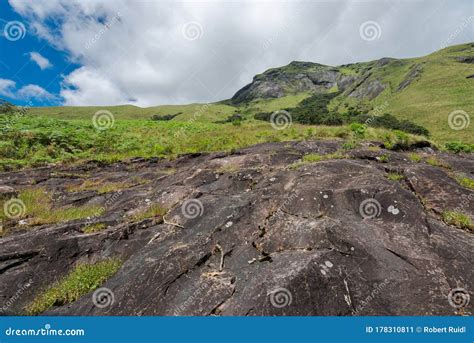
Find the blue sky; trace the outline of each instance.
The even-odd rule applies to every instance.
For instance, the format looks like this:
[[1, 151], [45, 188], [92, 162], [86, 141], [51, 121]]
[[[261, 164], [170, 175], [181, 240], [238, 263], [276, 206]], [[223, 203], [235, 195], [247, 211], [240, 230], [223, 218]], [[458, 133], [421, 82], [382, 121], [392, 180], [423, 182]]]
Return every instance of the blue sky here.
[[294, 60], [311, 61], [331, 65], [378, 59], [384, 57], [414, 57], [428, 54], [446, 46], [474, 41], [474, 1], [425, 0], [347, 1], [231, 1], [194, 2], [111, 0], [1, 0], [0, 5], [0, 97], [19, 105], [47, 106], [56, 105], [109, 105], [132, 104], [144, 107], [165, 104], [217, 101], [231, 97], [237, 90], [252, 80], [253, 76], [269, 68], [285, 65]]
[[[0, 97], [16, 104], [21, 105], [28, 105], [30, 102], [36, 106], [59, 105], [63, 102], [58, 96], [60, 89], [61, 75], [68, 74], [79, 66], [70, 62], [67, 57], [66, 53], [51, 47], [49, 43], [39, 38], [27, 30], [24, 38], [13, 41], [0, 37], [0, 78], [11, 80], [16, 83], [13, 93], [25, 86], [32, 85], [37, 85], [41, 87], [51, 94], [56, 96], [53, 98], [45, 98], [9, 97], [1, 94]], [[24, 22], [24, 19], [14, 11], [7, 1], [0, 1], [0, 27], [3, 31], [4, 26], [11, 21], [15, 21]], [[40, 54], [50, 61], [51, 67], [42, 70], [31, 58], [29, 53], [36, 52]]]

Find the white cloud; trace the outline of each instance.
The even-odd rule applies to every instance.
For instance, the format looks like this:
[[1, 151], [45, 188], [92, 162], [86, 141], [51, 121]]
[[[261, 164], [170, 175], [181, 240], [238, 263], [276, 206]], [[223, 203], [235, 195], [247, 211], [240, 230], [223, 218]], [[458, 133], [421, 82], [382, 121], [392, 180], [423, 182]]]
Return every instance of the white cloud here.
[[8, 98], [25, 101], [33, 100], [37, 100], [41, 102], [48, 101], [52, 101], [56, 100], [56, 96], [55, 96], [38, 85], [33, 84], [29, 84], [22, 87], [18, 89], [15, 81], [7, 79], [0, 79], [0, 96], [8, 97]]
[[99, 105], [120, 104], [127, 104], [126, 95], [119, 91], [111, 81], [106, 77], [93, 68], [83, 67], [77, 69], [67, 76], [62, 89], [60, 95], [65, 101], [65, 105], [82, 105], [86, 104], [99, 106]]
[[33, 99], [37, 100], [42, 101], [54, 100], [55, 96], [47, 91], [43, 88], [37, 85], [33, 84], [29, 84], [25, 86], [24, 86], [17, 91], [16, 96], [18, 98], [22, 100], [29, 100]]
[[[447, 2], [441, 0], [427, 1], [368, 1], [322, 2], [314, 1], [236, 2], [196, 1], [176, 2], [160, 1], [134, 2], [122, 0], [110, 1], [49, 0], [45, 1], [9, 0], [14, 9], [24, 17], [39, 36], [57, 48], [64, 50], [72, 61], [82, 66], [65, 77], [61, 94], [66, 104], [85, 105], [134, 103], [144, 107], [158, 104], [215, 101], [230, 97], [238, 89], [250, 81], [254, 75], [269, 68], [286, 64], [293, 60], [306, 60], [332, 65], [380, 58], [385, 56], [408, 57], [426, 54], [439, 49], [472, 11], [471, 1]], [[359, 26], [366, 21], [375, 21], [381, 26], [381, 37], [373, 41], [362, 40], [359, 34]], [[188, 22], [198, 22], [203, 29], [198, 39], [190, 40], [183, 36], [182, 28]], [[465, 29], [451, 44], [474, 40], [472, 30]]]
[[30, 59], [37, 64], [40, 68], [42, 70], [52, 67], [52, 65], [49, 60], [37, 52], [30, 52], [29, 55], [30, 55]]
[[0, 77], [0, 95], [3, 96], [13, 98], [14, 94], [14, 91], [17, 83], [12, 80], [6, 79], [1, 79]]

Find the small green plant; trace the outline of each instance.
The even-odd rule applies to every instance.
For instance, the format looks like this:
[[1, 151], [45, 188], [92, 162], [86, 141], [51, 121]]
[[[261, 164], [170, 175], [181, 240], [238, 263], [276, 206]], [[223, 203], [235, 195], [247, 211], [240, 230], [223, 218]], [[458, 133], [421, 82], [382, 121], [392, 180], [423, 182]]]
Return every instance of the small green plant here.
[[313, 153], [305, 155], [304, 155], [300, 161], [295, 163], [290, 166], [291, 169], [296, 169], [304, 165], [312, 163], [326, 160], [337, 159], [341, 159], [346, 158], [346, 155], [338, 151], [334, 153], [322, 155]]
[[109, 278], [118, 271], [122, 264], [122, 261], [118, 259], [109, 259], [93, 264], [79, 264], [66, 276], [38, 295], [26, 308], [26, 312], [30, 315], [37, 315], [45, 311], [54, 306], [58, 306], [70, 303], [78, 300], [81, 296], [98, 288]]
[[378, 155], [377, 160], [383, 163], [388, 163], [390, 159], [390, 155], [386, 154], [383, 154], [379, 156]]
[[346, 151], [351, 150], [357, 147], [358, 145], [357, 141], [355, 140], [348, 140], [342, 145], [342, 149]]
[[82, 227], [82, 232], [85, 233], [90, 234], [88, 233], [93, 233], [101, 231], [107, 228], [107, 225], [103, 223], [93, 223], [95, 224], [91, 224], [83, 228]]
[[410, 153], [408, 157], [409, 157], [409, 158], [412, 162], [416, 162], [416, 163], [420, 162], [422, 158], [421, 157], [419, 154], [415, 153]]
[[429, 164], [436, 167], [450, 168], [450, 166], [445, 163], [446, 162], [440, 161], [437, 157], [433, 156], [429, 156], [425, 161]]
[[461, 229], [469, 230], [473, 231], [473, 225], [468, 215], [465, 214], [460, 212], [454, 211], [444, 211], [442, 214], [442, 218], [443, 220], [446, 224], [455, 226]]
[[366, 149], [373, 152], [377, 152], [381, 150], [382, 149], [378, 146], [371, 146]]
[[387, 174], [387, 178], [390, 180], [395, 181], [399, 181], [403, 179], [404, 179], [404, 175], [399, 174], [395, 172], [390, 172]]
[[465, 187], [470, 189], [474, 189], [474, 180], [472, 179], [467, 177], [457, 176], [456, 179], [460, 185], [461, 185]]
[[150, 218], [162, 217], [167, 213], [166, 209], [157, 204], [154, 204], [136, 213], [132, 216], [132, 221], [137, 222]]
[[366, 128], [363, 124], [357, 123], [353, 123], [349, 125], [350, 129], [353, 133], [354, 133], [356, 137], [361, 138], [365, 138]]
[[[31, 225], [48, 224], [80, 219], [95, 215], [102, 208], [98, 206], [90, 206], [86, 205], [77, 207], [71, 206], [57, 208], [52, 206], [52, 196], [45, 189], [39, 188], [30, 188], [20, 191], [18, 198], [22, 203], [22, 210], [18, 219], [28, 219], [28, 224]], [[4, 211], [0, 211], [0, 219], [4, 218], [6, 215]], [[0, 206], [4, 206], [3, 202], [0, 200]]]
[[469, 153], [474, 152], [474, 144], [467, 144], [459, 142], [449, 142], [445, 144], [445, 148], [450, 151], [452, 151], [456, 153], [464, 152]]

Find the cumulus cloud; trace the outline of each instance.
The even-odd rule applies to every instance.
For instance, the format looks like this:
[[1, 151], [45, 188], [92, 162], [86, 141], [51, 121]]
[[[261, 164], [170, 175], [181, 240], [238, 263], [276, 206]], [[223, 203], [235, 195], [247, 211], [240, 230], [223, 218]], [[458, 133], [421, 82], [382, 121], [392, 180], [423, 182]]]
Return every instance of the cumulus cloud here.
[[37, 64], [40, 68], [42, 70], [53, 67], [49, 60], [37, 52], [30, 52], [29, 55], [31, 60]]
[[[215, 101], [230, 97], [238, 89], [250, 81], [254, 75], [272, 67], [284, 65], [293, 60], [306, 60], [332, 65], [375, 59], [387, 56], [398, 57], [409, 57], [426, 54], [441, 48], [470, 14], [473, 6], [469, 0], [453, 2], [441, 1], [360, 1], [320, 2], [302, 1], [254, 2], [246, 1], [234, 2], [202, 1], [170, 2], [164, 1], [144, 2], [96, 0], [53, 0], [43, 1], [9, 0], [14, 9], [25, 18], [39, 37], [65, 52], [72, 61], [82, 66], [64, 77], [63, 88], [60, 94], [66, 104], [83, 105], [101, 105], [131, 103], [143, 106], [149, 106], [168, 103], [181, 103]], [[359, 28], [367, 21], [376, 22], [380, 29], [375, 40], [362, 39]], [[472, 30], [464, 29], [449, 44], [454, 44], [474, 40]]]
[[24, 86], [18, 89], [15, 81], [7, 79], [0, 79], [0, 96], [2, 96], [10, 98], [24, 101], [35, 100], [42, 102], [49, 101], [53, 101], [57, 98], [55, 96], [38, 85], [33, 84], [29, 84]]
[[7, 97], [13, 98], [14, 94], [14, 91], [16, 86], [16, 82], [12, 81], [14, 80], [4, 79], [0, 78], [0, 95]]

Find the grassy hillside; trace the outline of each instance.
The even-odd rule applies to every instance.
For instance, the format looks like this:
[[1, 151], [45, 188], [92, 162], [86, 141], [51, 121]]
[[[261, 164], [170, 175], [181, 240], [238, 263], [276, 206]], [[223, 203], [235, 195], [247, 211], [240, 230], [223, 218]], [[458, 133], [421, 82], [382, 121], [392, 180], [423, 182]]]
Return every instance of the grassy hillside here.
[[38, 107], [29, 109], [29, 114], [33, 115], [67, 120], [74, 119], [87, 119], [92, 117], [98, 110], [106, 110], [111, 112], [116, 120], [141, 119], [149, 119], [154, 115], [164, 116], [170, 114], [180, 114], [173, 119], [179, 121], [187, 121], [196, 116], [196, 121], [207, 122], [211, 122], [226, 118], [234, 112], [235, 108], [232, 106], [221, 104], [190, 104], [186, 105], [165, 105], [153, 107], [143, 108], [131, 105], [113, 106], [75, 106], [53, 107]]
[[[338, 138], [347, 139], [350, 143], [347, 148], [355, 146], [359, 137], [382, 142], [391, 147], [396, 143], [411, 144], [424, 138], [410, 135], [401, 137], [395, 133], [381, 129], [369, 128], [362, 137], [354, 132], [349, 126], [336, 126], [330, 127], [293, 124], [284, 130], [276, 130], [268, 123], [260, 121], [250, 120], [238, 125], [229, 123], [222, 124], [199, 122], [137, 120], [116, 120], [113, 126], [105, 130], [97, 130], [89, 119], [76, 119], [62, 120], [53, 118], [25, 116], [10, 122], [8, 130], [0, 131], [0, 170], [8, 170], [31, 166], [39, 166], [51, 163], [68, 163], [87, 160], [114, 161], [135, 157], [161, 157], [174, 158], [179, 154], [212, 151], [227, 151], [259, 143], [295, 140]], [[0, 126], [4, 125], [5, 118], [0, 116]]]
[[[429, 129], [434, 139], [440, 142], [446, 142], [452, 140], [459, 140], [469, 143], [474, 143], [474, 123], [462, 130], [456, 131], [450, 128], [448, 124], [448, 117], [451, 112], [457, 110], [463, 110], [472, 117], [474, 113], [474, 78], [466, 78], [474, 73], [474, 64], [458, 62], [457, 57], [474, 57], [474, 44], [465, 44], [446, 48], [425, 57], [401, 60], [395, 60], [382, 67], [374, 67], [370, 79], [378, 79], [389, 86], [374, 100], [360, 102], [370, 104], [375, 110], [381, 107], [383, 112], [391, 113], [401, 119], [408, 119]], [[347, 104], [359, 103], [356, 99], [350, 98], [343, 94], [334, 100], [333, 106], [340, 105], [338, 110], [344, 111]], [[416, 78], [405, 88], [398, 90], [399, 85], [403, 82], [412, 69], [417, 66], [421, 69], [420, 76]]]
[[[459, 58], [474, 57], [474, 43], [470, 43], [446, 48], [424, 57], [404, 59], [389, 59], [351, 64], [337, 67], [329, 67], [313, 63], [293, 62], [284, 67], [271, 69], [255, 77], [254, 81], [260, 81], [268, 76], [271, 80], [304, 72], [312, 73], [326, 69], [336, 71], [345, 76], [350, 76], [365, 81], [354, 83], [356, 87], [350, 87], [332, 100], [328, 107], [334, 112], [347, 113], [349, 106], [358, 106], [375, 115], [389, 113], [401, 119], [407, 119], [425, 127], [430, 131], [432, 139], [439, 143], [458, 141], [474, 144], [474, 123], [459, 131], [451, 129], [448, 123], [448, 117], [451, 112], [461, 110], [471, 116], [474, 112], [474, 77], [466, 78], [474, 73], [474, 64], [461, 62]], [[241, 113], [246, 118], [252, 118], [256, 112], [272, 112], [280, 109], [296, 107], [299, 102], [312, 94], [308, 92], [297, 92], [285, 88], [288, 94], [279, 98], [257, 98], [235, 106], [227, 101], [209, 104], [168, 105], [144, 108], [129, 105], [98, 107], [50, 107], [29, 109], [29, 113], [37, 116], [69, 120], [74, 119], [90, 119], [99, 110], [109, 110], [114, 116], [116, 121], [125, 120], [149, 119], [155, 115], [161, 116], [179, 114], [171, 120], [177, 122], [202, 122], [206, 123], [224, 120], [234, 113]], [[375, 81], [379, 82], [386, 88], [374, 98], [360, 97], [353, 96], [355, 92]], [[338, 91], [334, 87], [323, 91], [332, 92]]]

